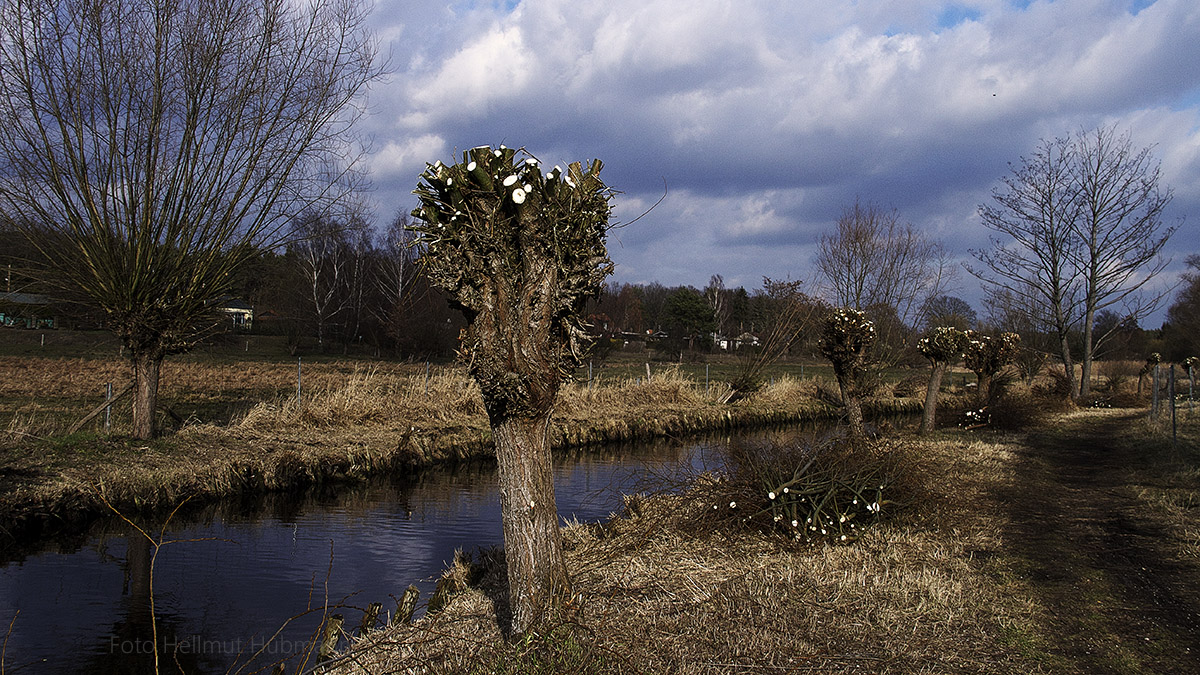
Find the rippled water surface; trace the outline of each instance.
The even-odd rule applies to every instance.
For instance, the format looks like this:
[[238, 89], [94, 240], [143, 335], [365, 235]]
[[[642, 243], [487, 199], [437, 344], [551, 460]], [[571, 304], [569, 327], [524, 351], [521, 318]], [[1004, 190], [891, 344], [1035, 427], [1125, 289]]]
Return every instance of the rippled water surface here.
[[[468, 550], [501, 543], [499, 500], [494, 468], [483, 463], [427, 472], [410, 480], [381, 480], [304, 495], [270, 495], [256, 499], [222, 503], [182, 513], [164, 527], [162, 520], [137, 524], [164, 543], [157, 548], [119, 519], [106, 520], [73, 541], [51, 543], [45, 550], [8, 555], [0, 567], [0, 621], [13, 623], [3, 652], [8, 673], [152, 673], [155, 641], [165, 653], [162, 672], [176, 672], [175, 658], [186, 672], [235, 672], [265, 645], [264, 653], [241, 672], [252, 672], [263, 666], [303, 652], [320, 625], [323, 605], [343, 603], [348, 627], [355, 626], [369, 602], [382, 602], [387, 613], [408, 585], [416, 582], [425, 600], [457, 547]], [[560, 457], [556, 465], [556, 494], [561, 517], [595, 522], [620, 509], [622, 494], [636, 493], [668, 476], [711, 462], [708, 443], [667, 442]], [[151, 629], [151, 592], [156, 615], [157, 637]]]

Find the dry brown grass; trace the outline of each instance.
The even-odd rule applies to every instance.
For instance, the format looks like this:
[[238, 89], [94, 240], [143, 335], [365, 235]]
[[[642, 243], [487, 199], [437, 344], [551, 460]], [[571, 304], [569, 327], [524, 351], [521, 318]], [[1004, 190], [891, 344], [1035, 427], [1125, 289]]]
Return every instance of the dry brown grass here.
[[484, 412], [476, 384], [460, 370], [437, 369], [426, 379], [423, 373], [405, 372], [401, 370], [384, 371], [376, 367], [357, 368], [343, 379], [326, 377], [314, 384], [301, 401], [293, 393], [254, 405], [238, 423], [239, 427], [252, 429], [303, 428], [307, 429], [369, 424], [392, 420], [410, 419], [442, 423], [483, 416]]
[[1156, 422], [1143, 419], [1118, 440], [1125, 445], [1135, 445], [1157, 459], [1137, 473], [1139, 480], [1134, 487], [1138, 499], [1147, 504], [1158, 519], [1172, 535], [1167, 543], [1182, 558], [1200, 561], [1200, 413], [1192, 413], [1184, 406], [1177, 411], [1177, 420], [1174, 440], [1169, 420], [1169, 412]]
[[[0, 360], [0, 381], [7, 382], [6, 396], [0, 396], [0, 527], [83, 518], [103, 510], [99, 495], [120, 508], [169, 507], [186, 496], [209, 498], [262, 489], [280, 489], [329, 480], [358, 480], [372, 473], [491, 455], [491, 431], [475, 385], [461, 366], [429, 368], [422, 364], [377, 364], [366, 368], [351, 362], [319, 362], [304, 365], [302, 402], [295, 399], [295, 366], [250, 361], [228, 364], [178, 361], [166, 375], [162, 397], [184, 423], [176, 431], [150, 443], [138, 443], [122, 435], [128, 424], [128, 400], [114, 404], [112, 433], [102, 433], [100, 419], [73, 437], [62, 433], [101, 401], [102, 382], [121, 373], [124, 363], [23, 358]], [[803, 388], [785, 378], [759, 396], [732, 404], [720, 403], [721, 389], [707, 388], [672, 369], [660, 370], [651, 378], [608, 381], [601, 385], [566, 384], [551, 427], [551, 442], [558, 448], [765, 424], [788, 423], [830, 415], [831, 406], [802, 397]], [[28, 378], [13, 373], [34, 363]], [[90, 398], [77, 398], [87, 391], [97, 392]]]
[[873, 528], [852, 546], [820, 545], [799, 548], [778, 538], [741, 531], [716, 531], [698, 535], [692, 526], [711, 505], [679, 495], [632, 500], [625, 516], [602, 526], [570, 525], [563, 532], [580, 613], [551, 623], [544, 633], [512, 643], [502, 640], [495, 608], [496, 584], [464, 592], [443, 614], [407, 627], [395, 627], [360, 642], [340, 663], [338, 673], [513, 672], [595, 672], [694, 673], [830, 671], [876, 673], [971, 672], [1038, 672], [1039, 666], [1015, 653], [1003, 637], [1014, 626], [1025, 628], [1030, 612], [1027, 602], [1003, 589], [975, 556], [999, 548], [1002, 529], [984, 506], [992, 483], [1011, 479], [1012, 455], [1009, 443], [954, 439], [923, 445], [922, 463], [934, 479], [955, 477], [920, 513]]

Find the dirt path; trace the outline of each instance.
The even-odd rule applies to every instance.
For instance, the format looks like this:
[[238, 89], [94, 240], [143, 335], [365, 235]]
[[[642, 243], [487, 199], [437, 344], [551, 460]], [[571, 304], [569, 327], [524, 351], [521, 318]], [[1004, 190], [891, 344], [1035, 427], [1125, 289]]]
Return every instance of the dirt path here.
[[1031, 589], [1043, 607], [1044, 634], [1030, 637], [1049, 672], [1073, 673], [1200, 673], [1200, 565], [1171, 555], [1163, 543], [1165, 531], [1136, 496], [1134, 471], [1144, 469], [1148, 459], [1130, 444], [1116, 441], [1133, 420], [1133, 415], [1085, 415], [1068, 418], [1066, 425], [1029, 435], [1030, 451], [1020, 458], [1016, 482], [999, 496], [1013, 519], [1007, 546], [1016, 580]]

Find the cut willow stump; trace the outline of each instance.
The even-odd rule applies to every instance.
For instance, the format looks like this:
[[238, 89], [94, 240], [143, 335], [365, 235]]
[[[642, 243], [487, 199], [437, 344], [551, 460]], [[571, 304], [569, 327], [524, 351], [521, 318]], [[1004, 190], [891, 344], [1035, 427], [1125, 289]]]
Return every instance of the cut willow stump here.
[[449, 603], [452, 597], [462, 590], [457, 580], [449, 576], [443, 576], [437, 581], [434, 592], [428, 603], [426, 611], [428, 615], [432, 615], [444, 609]]
[[397, 604], [397, 611], [392, 621], [392, 625], [404, 624], [411, 623], [417, 604], [419, 598], [420, 592], [414, 585], [410, 585], [406, 590]]
[[345, 618], [340, 614], [333, 614], [326, 621], [321, 640], [318, 649], [318, 656], [320, 660], [326, 660], [332, 657], [339, 639]]
[[374, 629], [379, 614], [382, 609], [382, 603], [375, 602], [370, 604], [365, 612], [359, 627], [359, 636], [365, 635]]

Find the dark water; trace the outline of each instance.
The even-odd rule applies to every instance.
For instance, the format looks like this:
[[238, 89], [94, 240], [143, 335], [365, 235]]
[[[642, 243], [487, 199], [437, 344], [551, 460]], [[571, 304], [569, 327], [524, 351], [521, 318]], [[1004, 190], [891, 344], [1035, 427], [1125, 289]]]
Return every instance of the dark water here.
[[[119, 519], [107, 520], [71, 542], [51, 542], [41, 551], [7, 555], [0, 569], [0, 633], [10, 625], [4, 648], [4, 673], [153, 673], [154, 643], [163, 651], [161, 671], [194, 673], [252, 672], [287, 658], [290, 672], [320, 626], [325, 605], [346, 605], [329, 611], [346, 615], [347, 627], [356, 626], [366, 605], [380, 601], [388, 613], [408, 585], [415, 582], [427, 600], [437, 574], [447, 566], [457, 547], [468, 551], [502, 542], [495, 468], [479, 464], [429, 472], [408, 481], [384, 479], [316, 494], [270, 495], [247, 501], [217, 504], [177, 515], [172, 522], [138, 522], [145, 531], [167, 543], [157, 548]], [[711, 461], [710, 442], [664, 442], [561, 457], [556, 466], [557, 503], [562, 518], [598, 522], [621, 508], [622, 494], [632, 494]], [[157, 621], [151, 622], [151, 592]]]

